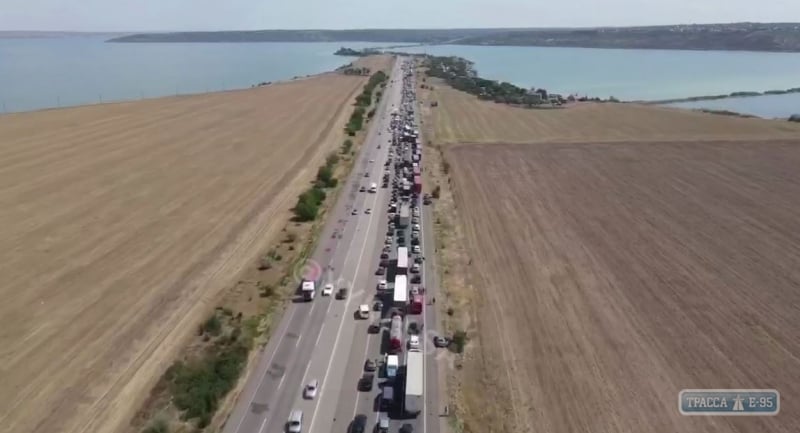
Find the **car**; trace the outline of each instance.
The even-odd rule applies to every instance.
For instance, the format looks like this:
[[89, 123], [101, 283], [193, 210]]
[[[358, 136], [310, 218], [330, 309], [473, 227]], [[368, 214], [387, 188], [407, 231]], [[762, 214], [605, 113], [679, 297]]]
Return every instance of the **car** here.
[[399, 431], [399, 433], [413, 433], [413, 425], [409, 424], [410, 423], [406, 423], [402, 425]]
[[347, 298], [348, 292], [347, 288], [343, 287], [339, 289], [336, 296], [338, 300], [339, 299], [342, 300]]
[[386, 236], [384, 244], [387, 245], [391, 245], [393, 241], [391, 236]]
[[387, 289], [387, 281], [385, 280], [380, 280], [377, 285], [377, 290], [382, 291]]
[[[416, 337], [420, 332], [419, 326], [417, 322], [410, 322], [408, 325], [408, 332], [411, 336], [415, 336]], [[416, 343], [418, 346], [419, 342], [418, 339], [417, 339]], [[409, 346], [411, 342], [411, 339], [409, 339]]]
[[301, 410], [296, 409], [291, 411], [287, 423], [287, 431], [290, 433], [300, 433], [302, 429], [302, 424], [303, 414]]
[[334, 288], [333, 284], [327, 284], [323, 287], [322, 294], [324, 296], [331, 296], [333, 292]]
[[378, 267], [375, 274], [379, 276], [385, 275], [386, 271], [387, 270], [383, 267]]
[[420, 232], [421, 228], [420, 224], [416, 223], [413, 223], [412, 227], [412, 231]]
[[369, 177], [369, 172], [365, 172], [364, 175], [365, 178]]
[[417, 335], [410, 335], [408, 341], [408, 347], [409, 351], [419, 351], [420, 349], [420, 345], [419, 336]]
[[374, 159], [369, 159], [370, 164], [371, 163], [374, 163]]
[[366, 187], [365, 186], [361, 186], [359, 189], [360, 192], [364, 192], [366, 191]]
[[416, 256], [413, 261], [415, 262], [413, 263], [421, 264], [423, 262], [423, 258], [420, 256]]
[[366, 433], [367, 417], [368, 416], [359, 414], [354, 419], [351, 425], [348, 433]]
[[423, 201], [423, 205], [430, 205], [432, 202], [430, 198], [425, 198]]
[[[382, 254], [381, 252], [380, 258], [383, 259], [387, 259], [389, 258], [389, 254], [384, 252]], [[391, 232], [391, 231], [392, 230], [388, 231]]]
[[420, 242], [418, 237], [412, 237], [412, 238], [411, 242], [412, 246], [418, 246]]
[[377, 368], [375, 361], [371, 359], [367, 359], [365, 362], [364, 367], [364, 371], [369, 372], [375, 372]]
[[371, 214], [371, 210], [372, 209], [368, 208], [366, 209], [365, 209], [364, 213], [367, 214]]
[[417, 216], [413, 217], [412, 218], [412, 224], [419, 224], [419, 217]]
[[412, 253], [415, 254], [419, 254], [421, 253], [421, 249], [419, 245], [414, 245], [412, 248]]
[[381, 413], [379, 417], [379, 419], [376, 430], [377, 430], [377, 433], [389, 433], [390, 420], [387, 414], [385, 413]]
[[358, 215], [358, 209], [356, 209], [354, 208], [351, 213], [351, 215]]
[[434, 346], [440, 348], [448, 347], [450, 342], [448, 338], [447, 337], [439, 336], [435, 336], [433, 342], [434, 342]]
[[381, 301], [376, 301], [373, 306], [373, 309], [376, 311], [381, 311], [383, 308], [383, 302]]
[[419, 287], [417, 285], [413, 285], [410, 290], [410, 293], [412, 296], [417, 295], [420, 293]]
[[406, 242], [404, 237], [399, 237], [398, 240], [398, 245], [401, 246], [405, 246]]
[[416, 274], [420, 272], [420, 265], [416, 263], [414, 263], [411, 268], [410, 272]]
[[375, 323], [371, 323], [368, 328], [368, 333], [372, 334], [376, 334], [380, 332], [380, 327], [381, 327], [380, 323], [374, 322]]
[[309, 399], [313, 399], [316, 397], [318, 390], [319, 382], [315, 379], [310, 382], [305, 386], [304, 391], [304, 398]]
[[375, 374], [367, 373], [360, 378], [358, 382], [358, 390], [364, 392], [368, 392], [372, 390], [374, 375]]
[[385, 245], [382, 250], [384, 253], [388, 253], [391, 252], [392, 249], [391, 246], [387, 245]]
[[421, 276], [420, 274], [416, 274], [412, 276], [411, 281], [412, 284], [420, 284], [421, 282]]

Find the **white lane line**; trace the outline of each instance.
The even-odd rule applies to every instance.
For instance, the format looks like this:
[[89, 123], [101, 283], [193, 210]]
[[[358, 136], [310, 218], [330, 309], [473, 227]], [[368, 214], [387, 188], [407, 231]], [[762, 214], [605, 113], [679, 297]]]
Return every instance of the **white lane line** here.
[[286, 374], [284, 374], [281, 378], [281, 379], [278, 385], [277, 389], [279, 389], [281, 388], [283, 383], [286, 376]]
[[302, 338], [303, 334], [302, 333], [298, 335], [297, 340], [295, 346], [296, 347], [298, 346]]
[[[249, 409], [263, 384], [264, 384], [264, 380], [277, 353], [288, 330], [288, 327], [297, 309], [292, 307], [292, 311], [286, 323], [286, 327], [281, 334], [276, 346], [266, 365], [265, 369], [254, 392], [248, 400], [247, 408], [245, 413], [241, 418], [234, 431], [234, 432], [238, 432], [245, 419], [248, 418], [249, 413]], [[264, 421], [266, 423], [266, 417]]]
[[258, 432], [260, 433], [263, 429], [267, 421], [267, 418], [266, 415], [260, 426]]

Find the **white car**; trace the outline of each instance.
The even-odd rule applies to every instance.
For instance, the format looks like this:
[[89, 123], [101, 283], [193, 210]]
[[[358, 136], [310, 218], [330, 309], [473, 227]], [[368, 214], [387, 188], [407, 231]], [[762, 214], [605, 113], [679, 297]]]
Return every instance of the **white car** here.
[[386, 290], [387, 288], [387, 281], [385, 280], [380, 280], [377, 285], [377, 290], [382, 291]]
[[372, 209], [368, 208], [366, 209], [365, 209], [364, 213], [367, 214], [371, 214], [371, 210]]
[[313, 399], [316, 397], [318, 390], [319, 383], [318, 380], [312, 380], [312, 381], [308, 383], [304, 389], [304, 398], [309, 399]]
[[303, 415], [302, 411], [298, 410], [293, 410], [290, 414], [288, 421], [288, 427], [287, 429], [289, 433], [300, 433], [302, 429], [302, 425]]
[[412, 227], [413, 230], [416, 231], [420, 231], [421, 229], [421, 228], [420, 224], [414, 224]]
[[420, 246], [418, 245], [414, 245], [412, 248], [412, 253], [416, 254], [420, 254], [421, 252]]
[[353, 209], [351, 213], [353, 215], [358, 215], [358, 211], [357, 209]]
[[409, 338], [408, 343], [408, 347], [409, 351], [419, 351], [420, 349], [420, 345], [419, 336], [417, 335], [410, 335]]
[[334, 288], [333, 284], [326, 284], [323, 289], [322, 291], [322, 295], [325, 296], [331, 296], [333, 292]]

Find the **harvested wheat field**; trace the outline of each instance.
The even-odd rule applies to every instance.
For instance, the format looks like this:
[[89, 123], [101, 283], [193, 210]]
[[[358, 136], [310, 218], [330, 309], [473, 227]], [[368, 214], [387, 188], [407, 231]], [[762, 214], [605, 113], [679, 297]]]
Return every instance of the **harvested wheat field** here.
[[160, 99], [0, 116], [0, 379], [0, 432], [111, 432], [125, 426], [195, 324], [207, 314], [220, 291], [273, 240], [287, 218], [297, 196], [313, 177], [327, 152], [339, 147], [351, 102], [367, 78], [328, 74], [318, 77], [242, 91]]
[[474, 96], [454, 89], [433, 80], [434, 91], [426, 99], [439, 102], [438, 107], [424, 109], [430, 112], [432, 124], [432, 138], [437, 143], [463, 143], [468, 142], [503, 143], [610, 141], [644, 141], [728, 139], [760, 139], [766, 135], [773, 137], [794, 138], [800, 134], [800, 125], [784, 121], [769, 121], [687, 111], [673, 108], [628, 104], [579, 104], [560, 109], [523, 109], [481, 100]]
[[[449, 148], [445, 154], [451, 165], [456, 201], [472, 261], [468, 276], [478, 292], [480, 320], [472, 333], [477, 340], [464, 366], [463, 395], [469, 409], [464, 415], [470, 425], [492, 432], [585, 433], [788, 433], [800, 430], [800, 234], [800, 141], [690, 143], [520, 144], [473, 144]], [[775, 417], [683, 417], [678, 413], [677, 396], [683, 388], [777, 388], [782, 394], [781, 414]]]

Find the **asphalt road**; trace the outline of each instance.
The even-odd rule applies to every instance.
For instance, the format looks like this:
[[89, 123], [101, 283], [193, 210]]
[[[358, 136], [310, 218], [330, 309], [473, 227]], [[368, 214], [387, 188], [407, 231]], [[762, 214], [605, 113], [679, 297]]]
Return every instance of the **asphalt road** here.
[[[368, 334], [367, 325], [381, 316], [381, 312], [372, 312], [369, 320], [359, 320], [354, 317], [361, 303], [372, 305], [375, 298], [377, 281], [387, 277], [375, 275], [387, 230], [390, 189], [379, 188], [376, 194], [358, 192], [359, 188], [374, 182], [380, 186], [384, 163], [391, 150], [390, 111], [401, 104], [402, 82], [400, 62], [396, 62], [386, 89], [353, 170], [322, 231], [319, 245], [312, 257], [312, 263], [324, 272], [322, 285], [331, 282], [337, 287], [349, 287], [349, 296], [343, 300], [318, 295], [312, 303], [298, 302], [290, 304], [262, 354], [224, 428], [223, 433], [253, 433], [284, 432], [287, 419], [292, 409], [301, 409], [304, 415], [303, 433], [347, 432], [351, 422], [357, 414], [368, 415], [368, 431], [372, 431], [378, 417], [376, 402], [380, 391], [377, 380], [372, 392], [357, 392], [357, 383], [367, 358], [380, 359], [383, 334]], [[392, 421], [390, 432], [397, 432], [403, 423], [412, 423], [415, 432], [439, 433], [436, 365], [431, 331], [424, 335], [425, 367], [425, 400], [423, 414], [412, 420]], [[426, 258], [423, 268], [423, 286], [427, 288], [429, 298], [435, 293], [433, 237], [429, 209], [423, 206], [421, 214], [421, 247]], [[426, 304], [422, 315], [408, 317], [423, 324], [423, 330], [429, 331], [427, 324], [435, 324], [435, 310]], [[308, 401], [302, 397], [303, 386], [313, 380], [319, 380], [320, 388], [316, 398]], [[363, 213], [366, 208], [373, 210], [370, 214]]]

